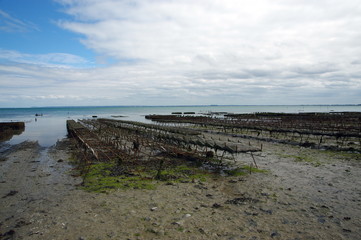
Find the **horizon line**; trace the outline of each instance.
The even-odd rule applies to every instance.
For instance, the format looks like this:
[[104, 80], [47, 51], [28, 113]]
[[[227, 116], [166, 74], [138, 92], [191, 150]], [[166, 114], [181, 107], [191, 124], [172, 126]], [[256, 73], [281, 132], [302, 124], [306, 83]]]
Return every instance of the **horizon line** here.
[[204, 106], [211, 107], [216, 107], [221, 106], [219, 107], [234, 106], [361, 106], [361, 104], [195, 104], [193, 105], [85, 105], [63, 106], [42, 106], [20, 107], [0, 107], [0, 109], [11, 109], [20, 108], [18, 109], [25, 108], [77, 108], [82, 107], [86, 108], [95, 107], [149, 107], [200, 107]]

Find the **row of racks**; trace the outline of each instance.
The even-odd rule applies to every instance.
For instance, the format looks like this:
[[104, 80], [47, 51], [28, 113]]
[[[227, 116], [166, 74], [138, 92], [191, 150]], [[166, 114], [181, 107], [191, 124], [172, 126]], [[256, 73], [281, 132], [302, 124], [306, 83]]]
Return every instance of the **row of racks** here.
[[205, 116], [183, 116], [161, 115], [149, 115], [145, 118], [164, 124], [175, 124], [179, 123], [192, 125], [195, 129], [206, 129], [226, 133], [234, 134], [239, 136], [255, 138], [261, 140], [267, 140], [321, 148], [325, 148], [345, 150], [352, 150], [361, 151], [361, 113], [357, 112], [344, 112], [342, 113], [301, 113], [297, 114], [275, 113], [234, 114], [228, 114], [221, 118]]
[[198, 131], [190, 129], [135, 122], [105, 119], [82, 120], [78, 123], [73, 120], [68, 120], [67, 124], [69, 134], [77, 139], [87, 148], [90, 149], [94, 156], [99, 160], [105, 161], [117, 159], [122, 161], [127, 159], [148, 160], [155, 158], [160, 154], [166, 153], [173, 156], [184, 156], [191, 159], [205, 159], [210, 156], [223, 158], [227, 154], [232, 155], [240, 153], [261, 151], [260, 147], [252, 146], [234, 141], [221, 141], [210, 138]]

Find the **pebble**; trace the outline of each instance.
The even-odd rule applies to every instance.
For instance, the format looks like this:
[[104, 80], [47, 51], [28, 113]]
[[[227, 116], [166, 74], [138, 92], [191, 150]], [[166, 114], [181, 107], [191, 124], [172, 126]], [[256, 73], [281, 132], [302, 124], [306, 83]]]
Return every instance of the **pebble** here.
[[323, 223], [327, 222], [326, 221], [324, 217], [319, 217], [318, 220], [318, 222], [323, 224]]
[[219, 208], [223, 206], [217, 203], [215, 203], [211, 206], [214, 208]]
[[197, 184], [199, 185], [194, 185], [195, 188], [202, 189], [209, 189], [206, 187], [202, 185], [204, 184]]
[[200, 228], [197, 230], [202, 234], [207, 234], [207, 233], [204, 229]]
[[249, 225], [253, 227], [257, 227], [257, 222], [252, 219], [248, 219], [248, 221]]
[[281, 235], [276, 231], [271, 234], [271, 238], [278, 237]]
[[187, 218], [188, 218], [192, 216], [191, 214], [186, 214], [182, 217]]
[[14, 190], [13, 191], [12, 189], [9, 193], [2, 197], [3, 198], [10, 197], [8, 196], [13, 196], [19, 192]]
[[258, 213], [252, 212], [244, 211], [245, 214], [249, 216], [258, 216]]
[[272, 215], [273, 213], [273, 211], [272, 210], [268, 210], [261, 208], [260, 209], [261, 211], [268, 214]]
[[171, 223], [174, 225], [177, 225], [182, 226], [184, 223], [184, 221], [182, 220], [179, 221]]
[[156, 207], [153, 207], [149, 210], [154, 211], [155, 211], [159, 208]]
[[[11, 231], [10, 229], [7, 233], [6, 231], [5, 233], [0, 235], [0, 237], [13, 236], [15, 233], [15, 231], [11, 229]], [[3, 238], [6, 239], [11, 239], [11, 237], [9, 238]]]

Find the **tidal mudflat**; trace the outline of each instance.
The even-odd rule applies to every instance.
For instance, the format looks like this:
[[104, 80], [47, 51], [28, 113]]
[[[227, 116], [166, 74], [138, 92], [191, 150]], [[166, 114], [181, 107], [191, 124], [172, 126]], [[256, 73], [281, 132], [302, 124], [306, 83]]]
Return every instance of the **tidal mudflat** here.
[[[79, 165], [74, 165], [75, 158], [79, 153], [79, 142], [66, 138], [50, 148], [41, 147], [35, 142], [26, 142], [15, 145], [2, 144], [0, 150], [0, 227], [1, 239], [360, 239], [361, 221], [359, 217], [361, 213], [361, 164], [360, 153], [319, 149], [251, 138], [245, 138], [208, 130], [201, 135], [205, 139], [212, 140], [223, 146], [232, 143], [252, 147], [252, 155], [247, 151], [224, 155], [223, 163], [228, 162], [239, 168], [257, 165], [259, 171], [243, 172], [239, 174], [219, 174], [213, 173], [201, 178], [184, 177], [179, 180], [170, 178], [156, 178], [158, 172], [156, 167], [152, 178], [155, 188], [143, 188], [138, 185], [127, 188], [110, 188], [103, 191], [90, 191], [84, 187], [85, 176], [79, 175]], [[142, 157], [151, 155], [161, 160], [168, 156], [150, 149], [150, 147], [137, 147], [143, 151], [136, 156], [140, 162]], [[116, 139], [124, 144], [117, 149], [136, 149], [132, 139]], [[216, 157], [219, 161], [223, 154], [222, 150], [218, 148]], [[190, 146], [202, 152], [207, 146]], [[135, 152], [129, 152], [127, 154], [131, 157]], [[94, 123], [92, 130], [97, 131]], [[157, 129], [161, 134], [165, 131]]]

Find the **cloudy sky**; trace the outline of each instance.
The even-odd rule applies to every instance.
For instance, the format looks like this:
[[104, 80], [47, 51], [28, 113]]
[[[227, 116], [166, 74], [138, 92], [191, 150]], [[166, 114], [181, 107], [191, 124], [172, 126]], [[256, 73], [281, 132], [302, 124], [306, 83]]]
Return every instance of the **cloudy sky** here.
[[35, 1], [21, 0], [0, 0], [0, 107], [10, 107], [88, 105], [177, 105], [222, 104], [361, 104], [361, 2], [357, 0], [191, 0], [42, 0]]

